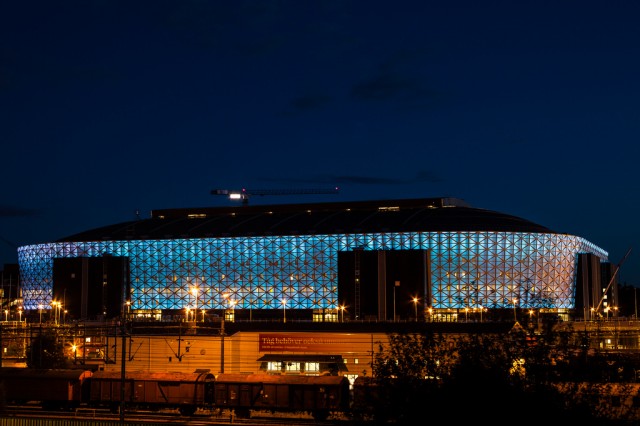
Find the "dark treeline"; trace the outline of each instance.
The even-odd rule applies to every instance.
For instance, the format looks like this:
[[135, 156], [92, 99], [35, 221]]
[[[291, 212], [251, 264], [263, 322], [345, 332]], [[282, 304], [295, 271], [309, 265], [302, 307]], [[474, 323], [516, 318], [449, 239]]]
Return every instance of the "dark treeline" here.
[[479, 423], [497, 425], [567, 425], [571, 424], [600, 425], [638, 424], [638, 410], [633, 407], [639, 399], [638, 386], [634, 384], [636, 368], [639, 364], [636, 356], [615, 355], [594, 351], [574, 332], [554, 332], [552, 327], [547, 327], [548, 332], [534, 333], [517, 325], [508, 334], [472, 334], [453, 337], [431, 333], [391, 335], [389, 346], [380, 346], [375, 355], [372, 382], [378, 385], [376, 392], [371, 392], [355, 403], [375, 412], [375, 419], [382, 422], [390, 421], [403, 424], [413, 424], [444, 419], [451, 424]]

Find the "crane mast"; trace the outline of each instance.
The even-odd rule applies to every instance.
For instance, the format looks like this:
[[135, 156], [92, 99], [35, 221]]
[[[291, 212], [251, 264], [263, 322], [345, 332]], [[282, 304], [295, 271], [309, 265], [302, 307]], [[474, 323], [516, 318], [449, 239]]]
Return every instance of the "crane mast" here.
[[318, 188], [296, 189], [249, 189], [243, 188], [239, 190], [221, 189], [215, 189], [211, 190], [211, 195], [226, 195], [231, 200], [241, 200], [243, 205], [248, 205], [249, 199], [252, 196], [288, 195], [299, 195], [322, 194], [335, 194], [339, 193], [339, 187], [334, 187], [332, 188]]
[[611, 286], [614, 282], [615, 278], [619, 271], [622, 265], [629, 255], [631, 251], [632, 247], [631, 249], [630, 247], [622, 259], [617, 265], [608, 283], [608, 284], [604, 290], [602, 295], [595, 309], [595, 312], [598, 312], [604, 301], [604, 299], [608, 292]]

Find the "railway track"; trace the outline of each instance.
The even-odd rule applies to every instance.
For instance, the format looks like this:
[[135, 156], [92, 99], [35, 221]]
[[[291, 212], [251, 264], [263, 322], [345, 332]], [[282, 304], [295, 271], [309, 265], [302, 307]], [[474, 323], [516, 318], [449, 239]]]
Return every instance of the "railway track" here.
[[[349, 419], [341, 415], [331, 416], [325, 421], [317, 421], [307, 414], [303, 413], [274, 413], [258, 411], [252, 411], [250, 418], [240, 418], [233, 416], [229, 410], [217, 411], [200, 410], [190, 417], [180, 415], [176, 410], [162, 410], [157, 412], [147, 411], [125, 412], [124, 420], [128, 422], [151, 423], [160, 423], [189, 426], [230, 424], [248, 426], [258, 425], [265, 426], [307, 426], [311, 425], [318, 426], [329, 425], [352, 424]], [[119, 414], [115, 414], [106, 409], [81, 407], [71, 411], [52, 411], [44, 410], [39, 407], [29, 406], [8, 406], [6, 412], [7, 416], [12, 417], [50, 419], [97, 420], [117, 421], [121, 420]]]

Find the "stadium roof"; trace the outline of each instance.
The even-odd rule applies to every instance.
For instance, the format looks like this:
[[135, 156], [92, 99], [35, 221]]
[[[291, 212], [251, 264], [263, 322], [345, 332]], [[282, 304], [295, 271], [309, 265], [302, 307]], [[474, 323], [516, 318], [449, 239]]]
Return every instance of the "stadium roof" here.
[[97, 228], [63, 238], [57, 242], [81, 241], [194, 238], [207, 238], [352, 233], [423, 232], [470, 232], [479, 231], [542, 233], [557, 233], [545, 227], [521, 218], [493, 211], [471, 207], [461, 200], [453, 198], [426, 198], [391, 200], [302, 204], [250, 205], [226, 207], [154, 210], [149, 219], [141, 219]]

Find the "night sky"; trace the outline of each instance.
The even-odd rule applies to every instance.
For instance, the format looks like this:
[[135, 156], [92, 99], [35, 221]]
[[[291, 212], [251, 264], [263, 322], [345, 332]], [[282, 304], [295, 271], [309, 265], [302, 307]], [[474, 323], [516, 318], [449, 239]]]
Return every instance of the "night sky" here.
[[49, 1], [7, 0], [0, 3], [0, 137], [1, 141], [0, 264], [17, 262], [16, 246], [53, 241], [82, 231], [150, 215], [154, 209], [232, 205], [226, 198], [209, 194], [212, 189], [294, 189], [340, 187], [339, 195], [254, 196], [252, 204], [446, 197], [461, 198], [472, 206], [520, 216], [559, 232], [581, 236], [606, 250], [615, 265], [632, 249], [619, 271], [621, 282], [640, 286], [639, 162], [640, 149], [640, 1], [365, 1], [115, 0]]

